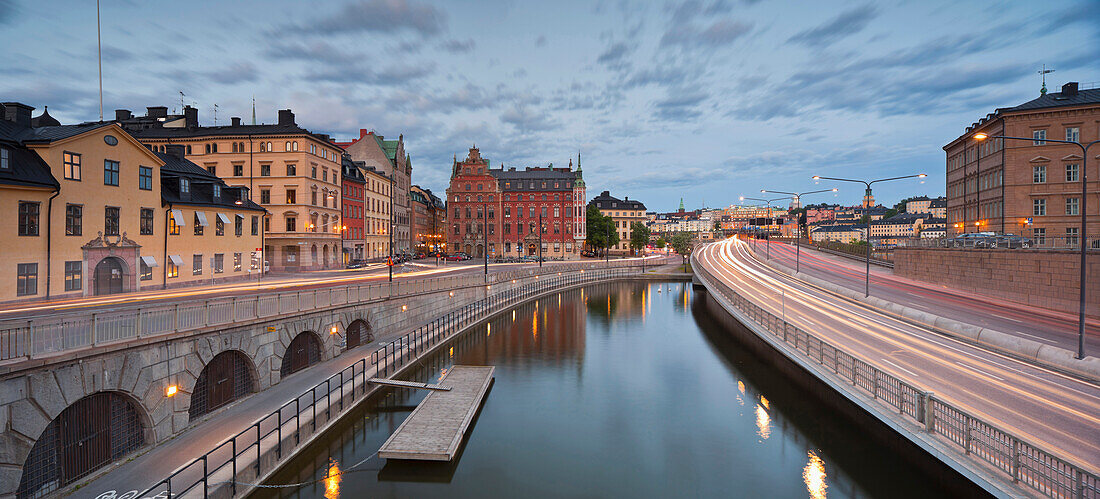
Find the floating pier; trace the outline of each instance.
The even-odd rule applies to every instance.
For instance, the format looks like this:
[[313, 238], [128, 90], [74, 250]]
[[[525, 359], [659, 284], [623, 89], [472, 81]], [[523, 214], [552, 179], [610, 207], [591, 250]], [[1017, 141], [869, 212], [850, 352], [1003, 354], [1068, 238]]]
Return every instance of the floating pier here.
[[[433, 389], [381, 447], [377, 456], [388, 459], [450, 461], [455, 457], [466, 431], [480, 407], [483, 399], [492, 381], [495, 366], [453, 366], [438, 384], [439, 389]], [[426, 385], [420, 382], [412, 385]], [[421, 389], [426, 386], [413, 386]]]

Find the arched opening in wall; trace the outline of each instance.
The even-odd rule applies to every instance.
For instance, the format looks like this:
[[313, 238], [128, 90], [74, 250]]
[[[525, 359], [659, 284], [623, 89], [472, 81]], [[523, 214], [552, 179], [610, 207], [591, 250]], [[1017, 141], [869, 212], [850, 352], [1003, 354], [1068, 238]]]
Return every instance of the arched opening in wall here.
[[373, 340], [373, 334], [370, 326], [365, 320], [357, 319], [348, 326], [346, 332], [346, 348], [348, 350], [369, 342]]
[[322, 252], [323, 256], [322, 265], [325, 268], [327, 268], [329, 263], [329, 246], [326, 245], [322, 247]]
[[17, 498], [43, 497], [140, 448], [145, 444], [145, 419], [138, 406], [126, 396], [116, 392], [99, 392], [82, 398], [62, 411], [43, 431], [32, 448], [24, 464], [22, 476], [17, 491]]
[[190, 421], [242, 397], [252, 392], [254, 387], [254, 379], [250, 360], [241, 351], [229, 350], [218, 354], [204, 367], [197, 380], [192, 395], [189, 410]]
[[96, 266], [94, 276], [94, 295], [104, 295], [120, 293], [124, 292], [125, 274], [125, 270], [120, 260], [116, 257], [108, 257], [102, 259]]
[[464, 252], [468, 255], [473, 255], [473, 249], [472, 245], [468, 244], [465, 245], [465, 250]]
[[315, 364], [320, 361], [320, 342], [316, 334], [310, 331], [306, 331], [297, 335], [291, 342], [283, 356], [280, 371], [282, 377], [285, 377], [298, 371]]
[[486, 255], [484, 253], [484, 249], [483, 245], [479, 244], [476, 247], [476, 257], [478, 258], [482, 258]]
[[528, 253], [527, 253], [529, 256], [533, 256], [537, 254], [537, 248], [536, 244], [531, 243], [533, 244], [528, 244]]
[[312, 244], [311, 249], [311, 260], [310, 265], [313, 266], [317, 266], [318, 264], [318, 255], [317, 246]]

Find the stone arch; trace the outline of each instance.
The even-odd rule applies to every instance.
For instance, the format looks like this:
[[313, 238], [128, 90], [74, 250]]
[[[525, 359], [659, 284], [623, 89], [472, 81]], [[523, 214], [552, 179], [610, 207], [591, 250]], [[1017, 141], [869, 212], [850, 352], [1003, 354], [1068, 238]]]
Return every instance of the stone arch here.
[[191, 399], [188, 411], [190, 421], [241, 398], [256, 390], [258, 381], [254, 364], [247, 354], [239, 350], [229, 349], [217, 354], [206, 363], [195, 382], [191, 392]]
[[[329, 253], [330, 253], [328, 245], [322, 245], [322, 266], [327, 268], [329, 264], [329, 258], [330, 260]], [[327, 221], [326, 224], [327, 226]]]
[[312, 331], [303, 331], [294, 337], [283, 354], [280, 371], [281, 377], [285, 377], [305, 368], [316, 364], [321, 361], [321, 352], [322, 344], [320, 339], [316, 333]]
[[106, 256], [97, 262], [92, 271], [91, 295], [104, 295], [122, 293], [130, 290], [131, 271], [125, 260], [116, 256]]
[[346, 349], [349, 350], [356, 347], [373, 341], [373, 332], [369, 323], [363, 319], [356, 319], [349, 324], [346, 329]]
[[17, 491], [17, 497], [40, 497], [74, 482], [94, 471], [143, 447], [151, 440], [151, 419], [139, 401], [121, 391], [101, 391], [84, 396], [60, 412], [41, 433], [24, 462], [22, 475]]

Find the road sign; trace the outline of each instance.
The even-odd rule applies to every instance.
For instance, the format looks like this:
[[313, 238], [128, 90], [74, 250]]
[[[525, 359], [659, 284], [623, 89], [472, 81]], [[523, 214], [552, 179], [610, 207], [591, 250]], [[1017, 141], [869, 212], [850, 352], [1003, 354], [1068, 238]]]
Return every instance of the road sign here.
[[1026, 223], [1030, 225], [1031, 224], [1033, 223], [1033, 219], [1032, 217], [1028, 217], [1026, 220]]
[[276, 327], [274, 326], [267, 326], [266, 328], [267, 332], [274, 332], [276, 331]]

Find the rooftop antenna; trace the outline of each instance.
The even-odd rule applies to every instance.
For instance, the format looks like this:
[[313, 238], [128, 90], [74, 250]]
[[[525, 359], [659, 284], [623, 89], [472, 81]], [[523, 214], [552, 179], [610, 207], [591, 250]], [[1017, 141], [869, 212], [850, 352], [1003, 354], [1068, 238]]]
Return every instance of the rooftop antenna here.
[[100, 20], [100, 2], [97, 0], [97, 45], [99, 74], [99, 112], [100, 122], [103, 122], [103, 94], [102, 71], [101, 27]]
[[1052, 69], [1046, 69], [1045, 64], [1041, 67], [1043, 68], [1038, 73], [1042, 75], [1042, 87], [1040, 93], [1041, 95], [1045, 95], [1047, 93], [1047, 89], [1045, 83], [1045, 76], [1056, 71]]
[[217, 117], [218, 105], [215, 103], [213, 106], [213, 110], [214, 126], [217, 126]]
[[252, 125], [256, 125], [256, 112], [255, 97], [253, 94], [252, 101]]
[[182, 91], [179, 91], [180, 99], [180, 109], [182, 113], [182, 111], [185, 105], [184, 101], [185, 95]]

